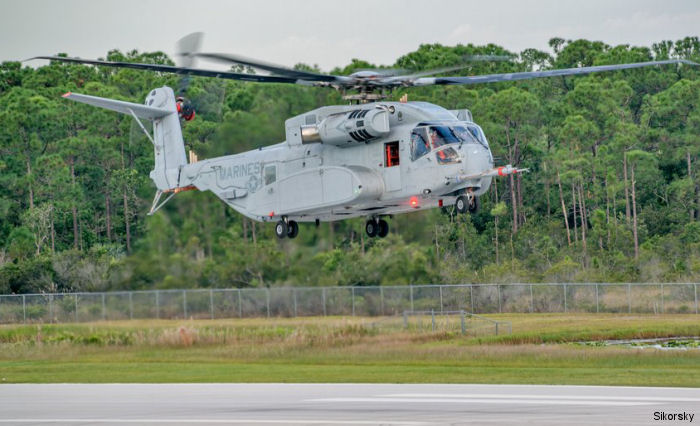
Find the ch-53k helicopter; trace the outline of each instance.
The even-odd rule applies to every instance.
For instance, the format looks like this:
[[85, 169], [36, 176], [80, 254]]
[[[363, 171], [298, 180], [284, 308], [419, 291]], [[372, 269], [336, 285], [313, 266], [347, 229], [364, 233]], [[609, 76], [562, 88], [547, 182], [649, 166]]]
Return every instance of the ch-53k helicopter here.
[[[187, 162], [180, 124], [194, 118], [195, 113], [190, 103], [168, 87], [152, 89], [143, 104], [133, 103], [67, 92], [64, 98], [131, 115], [152, 143], [155, 151], [155, 166], [149, 175], [158, 188], [149, 215], [156, 211], [178, 192], [194, 189], [212, 192], [235, 210], [255, 221], [276, 222], [275, 233], [280, 238], [295, 238], [298, 233], [298, 222], [336, 221], [356, 217], [367, 217], [365, 229], [369, 237], [385, 237], [390, 229], [384, 217], [434, 207], [453, 206], [459, 213], [474, 212], [478, 206], [478, 197], [487, 191], [493, 178], [527, 171], [510, 166], [494, 167], [494, 159], [486, 136], [467, 109], [450, 111], [440, 106], [424, 102], [386, 102], [384, 94], [392, 89], [434, 85], [465, 85], [583, 74], [669, 64], [699, 65], [693, 62], [680, 59], [526, 72], [457, 77], [435, 77], [448, 69], [403, 75], [387, 75], [377, 71], [360, 71], [348, 76], [330, 75], [292, 69], [235, 55], [198, 52], [200, 33], [194, 33], [179, 41], [179, 54], [185, 62], [182, 66], [113, 62], [50, 56], [33, 58], [181, 74], [185, 76], [204, 76], [262, 83], [288, 83], [357, 91], [343, 97], [351, 102], [347, 105], [325, 106], [285, 120], [285, 142], [238, 154]], [[193, 58], [206, 58], [261, 70], [270, 74], [254, 74], [192, 68]], [[153, 121], [153, 136], [149, 134], [140, 119]], [[165, 192], [170, 194], [162, 203], [160, 199]]]

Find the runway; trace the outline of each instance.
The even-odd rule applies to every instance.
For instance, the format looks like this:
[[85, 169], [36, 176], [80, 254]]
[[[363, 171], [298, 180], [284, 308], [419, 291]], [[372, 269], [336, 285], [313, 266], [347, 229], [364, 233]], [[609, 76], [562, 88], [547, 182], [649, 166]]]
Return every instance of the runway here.
[[[430, 425], [505, 424], [570, 425], [599, 424], [679, 424], [700, 422], [700, 389], [677, 388], [599, 387], [576, 386], [384, 384], [6, 384], [0, 386], [0, 424], [35, 425], [69, 424], [84, 425], [151, 424], [204, 425], [213, 424], [288, 425]], [[685, 417], [668, 421], [671, 414]]]

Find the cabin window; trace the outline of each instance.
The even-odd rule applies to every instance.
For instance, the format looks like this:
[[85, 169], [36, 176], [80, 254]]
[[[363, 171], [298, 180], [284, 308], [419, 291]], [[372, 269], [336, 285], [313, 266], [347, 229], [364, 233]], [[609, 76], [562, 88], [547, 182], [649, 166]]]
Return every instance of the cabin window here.
[[394, 141], [396, 142], [391, 142], [384, 144], [385, 167], [399, 166], [400, 162], [399, 157], [399, 141]]
[[411, 159], [414, 161], [420, 158], [429, 152], [430, 148], [427, 141], [425, 127], [420, 127], [413, 130], [411, 136]]
[[276, 180], [276, 166], [274, 165], [269, 165], [264, 168], [264, 184], [267, 185], [274, 183]]

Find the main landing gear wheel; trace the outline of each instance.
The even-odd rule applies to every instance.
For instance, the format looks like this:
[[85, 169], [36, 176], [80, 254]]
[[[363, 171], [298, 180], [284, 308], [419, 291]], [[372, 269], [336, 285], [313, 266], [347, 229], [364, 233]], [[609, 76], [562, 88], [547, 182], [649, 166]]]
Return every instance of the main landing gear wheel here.
[[383, 238], [387, 236], [389, 231], [389, 226], [388, 224], [385, 220], [381, 219], [377, 222], [378, 227], [377, 234], [380, 238]]
[[299, 228], [297, 222], [291, 220], [289, 221], [288, 222], [288, 226], [287, 237], [291, 239], [295, 238], [298, 234]]
[[365, 229], [368, 236], [371, 238], [378, 236], [381, 238], [387, 237], [389, 230], [389, 225], [385, 220], [381, 219], [377, 220], [373, 219], [369, 219], [366, 223]]
[[371, 238], [375, 237], [377, 235], [379, 226], [377, 222], [375, 220], [371, 219], [366, 222], [366, 224], [365, 229], [368, 236]]
[[285, 238], [288, 234], [289, 230], [287, 223], [283, 220], [281, 220], [276, 223], [275, 229], [275, 233], [278, 238], [281, 239]]

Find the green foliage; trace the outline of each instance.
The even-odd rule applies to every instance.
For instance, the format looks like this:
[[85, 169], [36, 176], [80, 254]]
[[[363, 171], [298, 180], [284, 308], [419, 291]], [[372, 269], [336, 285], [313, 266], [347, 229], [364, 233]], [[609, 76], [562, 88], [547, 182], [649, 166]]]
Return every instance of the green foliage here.
[[[207, 193], [182, 193], [155, 216], [145, 216], [154, 188], [147, 177], [152, 167], [152, 146], [128, 117], [60, 100], [60, 94], [70, 91], [140, 102], [152, 87], [177, 84], [177, 76], [126, 69], [98, 68], [59, 63], [33, 69], [16, 62], [0, 63], [0, 293], [167, 288], [416, 284], [440, 282], [695, 280], [700, 278], [700, 182], [697, 169], [700, 152], [700, 85], [696, 68], [666, 66], [584, 76], [471, 86], [422, 87], [390, 94], [395, 100], [407, 92], [410, 99], [427, 101], [449, 108], [469, 108], [487, 135], [498, 161], [530, 168], [533, 173], [495, 182], [481, 200], [480, 212], [472, 216], [457, 215], [451, 208], [401, 215], [390, 220], [392, 231], [388, 239], [367, 239], [362, 218], [315, 227], [303, 224], [298, 239], [277, 241], [270, 226], [245, 219]], [[197, 108], [197, 119], [183, 127], [187, 148], [206, 158], [243, 151], [284, 141], [284, 119], [320, 106], [343, 103], [336, 91], [289, 85], [265, 85], [193, 77], [188, 94]], [[332, 71], [342, 75], [369, 68], [392, 68], [411, 72], [459, 65], [452, 75], [485, 74], [675, 58], [700, 59], [700, 41], [695, 36], [645, 47], [611, 46], [599, 41], [551, 39], [552, 55], [529, 48], [517, 55], [498, 46], [424, 44], [385, 67], [357, 59]], [[110, 51], [106, 59], [171, 64], [166, 54]], [[472, 61], [479, 55], [511, 56], [513, 61]], [[639, 252], [635, 260], [633, 215], [636, 211]], [[296, 68], [319, 73], [318, 67], [298, 64]]]

